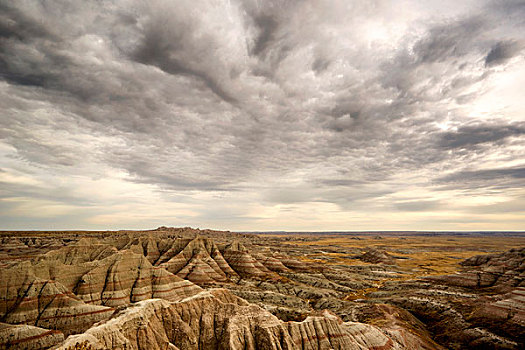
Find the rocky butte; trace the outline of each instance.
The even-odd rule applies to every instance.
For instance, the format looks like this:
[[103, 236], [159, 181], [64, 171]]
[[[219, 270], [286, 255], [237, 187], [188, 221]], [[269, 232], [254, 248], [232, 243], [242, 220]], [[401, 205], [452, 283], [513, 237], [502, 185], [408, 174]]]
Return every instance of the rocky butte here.
[[278, 235], [244, 234], [206, 230], [162, 227], [152, 231], [84, 232], [2, 232], [0, 238], [0, 349], [300, 349], [304, 350], [331, 349], [524, 349], [525, 335], [525, 235], [486, 237], [480, 234], [471, 236], [414, 234], [330, 234]]

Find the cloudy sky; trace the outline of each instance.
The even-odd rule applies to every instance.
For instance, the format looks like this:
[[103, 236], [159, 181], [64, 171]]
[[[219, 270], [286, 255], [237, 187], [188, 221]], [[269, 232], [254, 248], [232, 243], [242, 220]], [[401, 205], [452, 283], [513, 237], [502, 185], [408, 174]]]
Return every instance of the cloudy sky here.
[[142, 1], [0, 0], [0, 229], [95, 229], [154, 228], [161, 225], [243, 230], [525, 230], [525, 1], [441, 0], [356, 1], [350, 0], [164, 0]]

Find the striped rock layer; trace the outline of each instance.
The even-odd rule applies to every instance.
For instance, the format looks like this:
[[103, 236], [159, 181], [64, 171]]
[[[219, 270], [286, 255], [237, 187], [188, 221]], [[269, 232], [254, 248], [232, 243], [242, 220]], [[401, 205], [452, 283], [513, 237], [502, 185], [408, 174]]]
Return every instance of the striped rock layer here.
[[283, 322], [268, 312], [237, 297], [224, 290], [214, 290], [202, 292], [193, 297], [177, 302], [169, 302], [157, 299], [140, 302], [125, 310], [110, 321], [90, 329], [82, 335], [69, 337], [58, 349], [74, 349], [75, 345], [88, 343], [93, 349], [182, 349], [188, 350], [227, 349], [237, 350], [244, 349], [367, 349], [406, 349], [405, 345], [374, 326], [357, 323], [343, 323], [339, 318], [326, 312], [322, 315], [310, 317], [301, 322]]
[[486, 323], [490, 323], [497, 326], [494, 328], [502, 330], [500, 333], [506, 333], [514, 336], [520, 339], [525, 339], [525, 287], [519, 287], [508, 293], [503, 296], [500, 296], [489, 298], [489, 302], [476, 309], [471, 315], [472, 319], [481, 324]]
[[52, 251], [33, 261], [27, 261], [2, 269], [0, 275], [0, 320], [12, 324], [26, 324], [60, 331], [67, 335], [82, 332], [95, 323], [110, 318], [116, 307], [152, 298], [161, 298], [172, 301], [181, 300], [200, 292], [201, 288], [189, 281], [182, 279], [159, 267], [155, 267], [141, 254], [137, 254], [130, 250], [117, 251], [114, 246], [91, 244], [82, 240], [77, 245]]
[[288, 273], [292, 272], [292, 270], [284, 265], [280, 260], [273, 256], [268, 253], [268, 255], [260, 254], [254, 253], [256, 254], [251, 254], [268, 269], [275, 272], [280, 273]]
[[491, 288], [500, 292], [510, 291], [518, 287], [525, 287], [525, 248], [519, 249], [512, 249], [506, 252], [498, 254], [478, 255], [465, 260], [461, 264], [469, 270], [453, 275], [437, 276], [429, 279], [449, 285], [476, 289], [487, 288]]
[[182, 278], [187, 279], [199, 285], [214, 283], [224, 283], [234, 281], [239, 279], [238, 274], [230, 267], [214, 242], [210, 239], [198, 237], [191, 241], [177, 254], [167, 261], [158, 265]]
[[434, 333], [434, 340], [447, 347], [455, 349], [518, 349], [525, 348], [525, 248], [509, 250], [503, 253], [475, 256], [462, 262], [464, 270], [453, 275], [429, 276], [417, 281], [397, 283], [396, 288], [385, 292], [380, 297], [384, 300], [399, 306], [425, 321], [426, 327]]
[[[468, 344], [482, 348], [496, 344], [521, 345], [511, 339], [523, 338], [523, 249], [503, 254], [469, 259], [464, 264], [470, 270], [454, 276], [434, 277], [421, 281], [409, 281], [403, 289], [385, 287], [369, 297], [380, 298], [391, 295], [388, 300], [378, 300], [401, 306], [396, 308], [374, 303], [375, 309], [362, 308], [363, 319], [348, 318], [357, 314], [354, 303], [349, 302], [339, 307], [343, 297], [356, 288], [350, 274], [273, 253], [257, 253], [236, 242], [219, 246], [210, 238], [197, 237], [192, 239], [168, 237], [157, 237], [153, 234], [135, 236], [123, 234], [97, 241], [93, 238], [82, 239], [75, 245], [53, 250], [37, 258], [13, 265], [7, 263], [0, 269], [0, 321], [12, 324], [0, 331], [0, 347], [45, 348], [62, 341], [64, 334], [70, 336], [59, 346], [63, 349], [83, 348], [116, 349], [431, 349], [442, 349], [430, 339], [424, 324], [418, 329], [418, 321], [403, 313], [401, 307], [411, 311], [441, 333], [450, 338], [435, 338], [445, 344]], [[457, 286], [473, 289], [504, 288], [504, 293], [490, 294], [480, 299]], [[233, 292], [216, 289], [205, 291], [199, 286], [224, 286]], [[337, 312], [346, 322], [328, 312], [319, 311], [326, 308]], [[435, 283], [448, 286], [428, 290]], [[251, 304], [232, 293], [264, 307]], [[479, 308], [473, 303], [482, 300]], [[411, 291], [410, 282], [417, 288]]]
[[14, 350], [31, 349], [39, 349], [48, 348], [64, 341], [64, 336], [61, 332], [54, 330], [50, 330], [27, 325], [15, 325], [0, 323], [0, 349], [10, 349]]
[[248, 250], [239, 242], [234, 242], [224, 248], [223, 253], [224, 257], [231, 267], [241, 276], [245, 278], [262, 278], [279, 279], [280, 277], [269, 269], [248, 252]]
[[52, 280], [44, 280], [34, 276], [31, 271], [20, 267], [16, 267], [7, 271], [2, 271], [0, 278], [0, 290], [4, 291], [0, 296], [0, 316], [2, 321], [12, 324], [26, 324], [51, 329], [57, 329], [66, 334], [81, 332], [90, 327], [94, 323], [109, 318], [115, 312], [113, 308], [86, 304], [60, 283]]
[[[283, 256], [278, 256], [271, 253], [263, 254], [250, 252], [239, 242], [235, 241], [220, 249], [212, 239], [198, 236], [193, 239], [182, 238], [176, 239], [161, 238], [150, 235], [136, 237], [124, 235], [116, 238], [105, 240], [105, 244], [95, 244], [95, 240], [83, 239], [78, 243], [84, 246], [95, 245], [99, 251], [92, 253], [92, 258], [104, 258], [104, 254], [109, 255], [114, 254], [118, 251], [129, 250], [137, 254], [143, 255], [152, 265], [163, 268], [176, 275], [199, 285], [214, 285], [228, 283], [237, 283], [240, 279], [271, 280], [281, 280], [280, 273], [309, 272], [314, 268], [310, 264]], [[65, 285], [73, 287], [78, 281], [73, 278]]]
[[142, 255], [137, 254], [129, 250], [124, 250], [100, 261], [97, 267], [82, 275], [74, 290], [77, 296], [87, 303], [116, 307], [152, 298], [162, 298], [167, 300], [176, 301], [195, 294], [201, 291], [199, 287], [188, 281], [180, 278], [159, 267], [155, 267]]
[[141, 246], [144, 254], [154, 251], [153, 257], [147, 257], [150, 261], [154, 260], [160, 266], [182, 278], [189, 280], [199, 285], [205, 285], [237, 282], [240, 278], [262, 280], [280, 280], [281, 278], [278, 273], [289, 273], [293, 271], [311, 271], [310, 266], [300, 261], [283, 257], [267, 256], [249, 252], [240, 242], [233, 242], [220, 250], [212, 239], [199, 237], [192, 240], [176, 240], [171, 248], [157, 254], [157, 249], [151, 248], [154, 244], [150, 240], [139, 242], [135, 245]]

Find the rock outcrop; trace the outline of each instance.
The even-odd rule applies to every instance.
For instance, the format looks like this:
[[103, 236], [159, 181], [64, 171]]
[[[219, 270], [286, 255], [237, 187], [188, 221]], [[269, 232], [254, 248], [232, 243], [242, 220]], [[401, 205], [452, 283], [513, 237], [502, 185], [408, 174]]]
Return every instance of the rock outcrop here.
[[359, 259], [365, 262], [367, 262], [375, 264], [383, 264], [392, 265], [396, 264], [395, 259], [386, 252], [375, 248], [367, 248], [367, 249], [362, 255], [358, 256]]
[[238, 275], [227, 263], [213, 240], [200, 237], [198, 237], [191, 241], [177, 254], [168, 260], [158, 265], [182, 278], [187, 279], [199, 285], [204, 285], [212, 283], [222, 283], [234, 281], [239, 279]]
[[120, 349], [233, 349], [327, 349], [404, 349], [406, 345], [374, 326], [357, 323], [344, 323], [337, 317], [327, 312], [317, 316], [312, 316], [301, 322], [282, 322], [270, 313], [231, 294], [224, 290], [204, 291], [193, 297], [174, 303], [156, 299], [140, 302], [125, 310], [108, 322], [92, 328], [82, 335], [69, 337], [59, 349], [72, 349], [76, 344], [87, 343], [94, 349], [122, 348]]
[[129, 250], [124, 250], [102, 260], [92, 269], [83, 275], [74, 289], [77, 296], [88, 303], [115, 307], [153, 298], [161, 298], [173, 301], [179, 300], [197, 293], [202, 289], [192, 283], [172, 274], [161, 268], [152, 266], [150, 262], [142, 255], [137, 254]]
[[62, 332], [54, 330], [50, 330], [27, 325], [15, 325], [0, 323], [0, 349], [24, 350], [27, 349], [46, 349], [63, 342], [64, 340], [64, 336]]
[[102, 306], [86, 304], [60, 283], [52, 280], [44, 280], [34, 276], [29, 268], [29, 264], [23, 264], [11, 269], [3, 271], [0, 275], [0, 288], [3, 292], [0, 296], [0, 317], [3, 322], [14, 324], [26, 324], [51, 329], [57, 329], [66, 334], [81, 332], [87, 329], [94, 323], [109, 318], [114, 311], [113, 308]]
[[[57, 237], [2, 239], [8, 249], [3, 248], [0, 278], [0, 348], [45, 348], [57, 346], [61, 349], [343, 349], [444, 349], [439, 343], [451, 349], [487, 348], [510, 349], [523, 347], [525, 320], [524, 249], [515, 249], [505, 253], [474, 257], [462, 262], [463, 270], [456, 274], [412, 279], [413, 272], [395, 263], [397, 258], [381, 250], [369, 249], [359, 257], [372, 264], [355, 264], [351, 261], [363, 248], [348, 248], [328, 244], [314, 247], [286, 244], [288, 236], [268, 247], [266, 238], [230, 234], [225, 232], [162, 228], [138, 234], [127, 232], [115, 234], [91, 233], [85, 237], [73, 234], [70, 238]], [[17, 247], [31, 253], [28, 257], [10, 253], [9, 249]]]
[[256, 259], [268, 269], [275, 272], [280, 273], [289, 273], [292, 271], [287, 267], [279, 260], [279, 259], [275, 257], [269, 252], [268, 251], [268, 255], [260, 254], [252, 254]]
[[505, 292], [510, 291], [517, 287], [525, 287], [525, 248], [515, 249], [500, 254], [478, 255], [461, 262], [461, 265], [465, 267], [465, 271], [460, 272], [453, 275], [435, 276], [428, 278], [440, 283], [467, 288], [473, 288], [477, 289], [490, 287], [496, 291], [501, 292]]
[[272, 279], [279, 280], [280, 276], [273, 272], [251, 255], [245, 247], [240, 242], [236, 241], [226, 246], [223, 251], [223, 255], [227, 262], [238, 275], [244, 278], [267, 279]]
[[524, 285], [525, 277], [525, 249], [513, 249], [504, 253], [472, 257], [462, 262], [464, 270], [452, 275], [430, 276], [418, 281], [410, 281], [398, 283], [386, 283], [379, 292], [369, 293], [368, 297], [399, 306], [425, 321], [426, 327], [436, 335], [435, 340], [451, 349], [481, 348], [502, 349], [515, 349], [525, 347], [525, 289]]
[[111, 317], [116, 307], [151, 298], [161, 298], [172, 301], [180, 300], [200, 292], [201, 288], [190, 282], [180, 278], [159, 267], [154, 267], [143, 255], [127, 250], [119, 251], [114, 247], [102, 244], [92, 244], [88, 241], [81, 240], [79, 244], [49, 252], [31, 261], [25, 261], [2, 269], [0, 276], [0, 288], [3, 292], [0, 296], [0, 319], [10, 324], [24, 324], [59, 330], [66, 335], [86, 331], [92, 324]]

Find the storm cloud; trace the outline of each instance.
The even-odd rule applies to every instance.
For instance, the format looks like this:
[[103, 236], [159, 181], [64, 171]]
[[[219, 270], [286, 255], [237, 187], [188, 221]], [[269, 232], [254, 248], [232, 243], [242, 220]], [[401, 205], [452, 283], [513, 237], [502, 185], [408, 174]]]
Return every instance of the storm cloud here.
[[504, 63], [519, 53], [521, 49], [521, 45], [514, 41], [502, 41], [494, 45], [488, 54], [485, 59], [485, 64], [489, 66], [494, 65], [498, 65]]
[[474, 229], [515, 229], [525, 224], [517, 209], [505, 216], [486, 215], [490, 208], [507, 208], [524, 195], [525, 111], [520, 85], [524, 80], [525, 5], [520, 1], [427, 1], [402, 1], [394, 6], [390, 1], [268, 1], [246, 0], [218, 1], [119, 0], [109, 1], [0, 1], [0, 182], [1, 228], [144, 228], [164, 225], [210, 227], [235, 230]]

